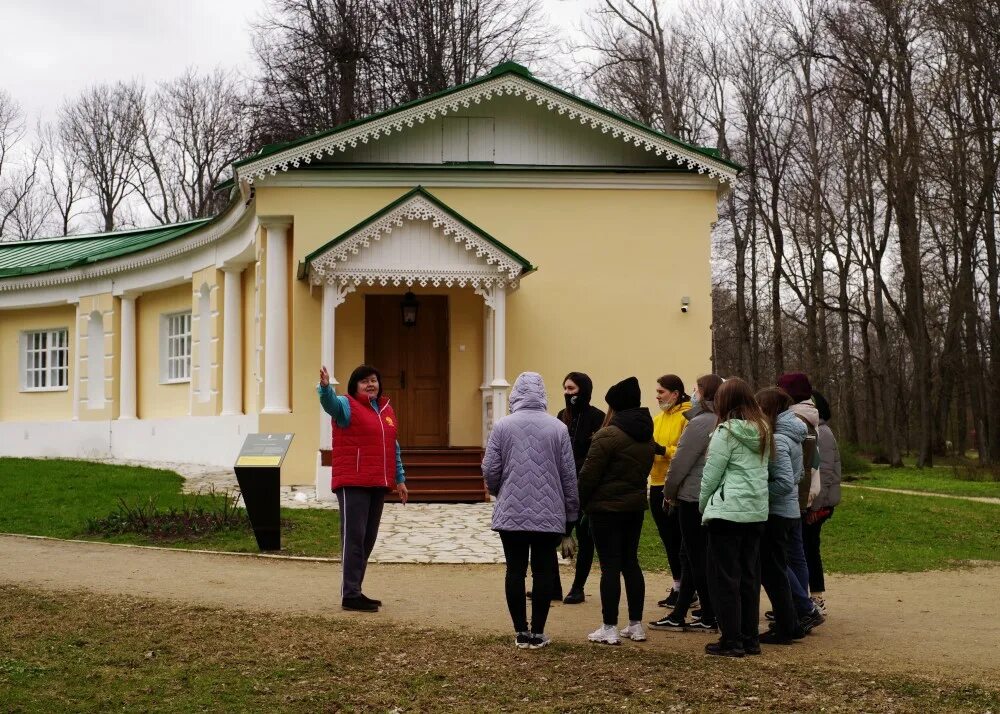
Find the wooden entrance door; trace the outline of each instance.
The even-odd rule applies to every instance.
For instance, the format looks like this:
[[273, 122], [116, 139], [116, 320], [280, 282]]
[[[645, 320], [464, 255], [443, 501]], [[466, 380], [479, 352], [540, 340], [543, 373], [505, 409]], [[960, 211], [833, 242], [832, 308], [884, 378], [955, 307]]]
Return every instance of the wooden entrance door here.
[[381, 371], [384, 392], [389, 398], [399, 420], [399, 442], [402, 447], [444, 447], [448, 446], [449, 365], [448, 342], [448, 304], [446, 296], [419, 296], [419, 311], [416, 325], [408, 328], [402, 324], [401, 307], [403, 295], [367, 295], [365, 301], [365, 361]]

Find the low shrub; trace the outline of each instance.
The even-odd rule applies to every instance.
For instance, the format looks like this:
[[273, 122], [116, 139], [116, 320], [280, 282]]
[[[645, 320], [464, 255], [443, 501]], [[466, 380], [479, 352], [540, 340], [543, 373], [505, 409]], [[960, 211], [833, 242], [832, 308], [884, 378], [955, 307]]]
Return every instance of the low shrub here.
[[117, 510], [104, 518], [91, 518], [87, 520], [86, 532], [91, 535], [111, 536], [126, 534], [136, 534], [163, 541], [193, 539], [225, 531], [250, 529], [250, 524], [246, 511], [239, 507], [240, 493], [233, 491], [218, 492], [214, 488], [203, 494], [185, 496], [181, 506], [172, 506], [166, 509], [159, 508], [155, 497], [149, 497], [144, 501], [131, 503], [119, 497]]
[[1000, 465], [982, 465], [971, 463], [967, 464], [952, 466], [953, 477], [958, 480], [976, 482], [1000, 482]]
[[842, 472], [846, 476], [866, 473], [870, 471], [872, 467], [871, 462], [861, 454], [858, 447], [847, 442], [843, 442], [839, 444], [840, 451]]

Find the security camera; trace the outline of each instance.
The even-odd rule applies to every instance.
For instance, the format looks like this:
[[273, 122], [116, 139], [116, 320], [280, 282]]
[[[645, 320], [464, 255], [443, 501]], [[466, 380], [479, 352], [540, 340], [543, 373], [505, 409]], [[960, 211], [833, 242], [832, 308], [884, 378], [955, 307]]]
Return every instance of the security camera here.
[[690, 301], [690, 297], [684, 296], [681, 300], [681, 309], [682, 313], [687, 313], [689, 309]]

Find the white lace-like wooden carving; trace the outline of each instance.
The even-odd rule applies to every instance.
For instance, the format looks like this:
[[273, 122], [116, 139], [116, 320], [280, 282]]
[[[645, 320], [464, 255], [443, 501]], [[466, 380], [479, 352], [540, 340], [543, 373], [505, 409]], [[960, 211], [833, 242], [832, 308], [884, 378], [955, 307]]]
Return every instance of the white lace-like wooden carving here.
[[[471, 287], [475, 289], [498, 287], [516, 287], [523, 269], [521, 264], [506, 253], [420, 195], [416, 195], [313, 260], [309, 266], [310, 282], [315, 285], [390, 286]], [[442, 240], [452, 240], [477, 258], [464, 266], [413, 265], [408, 267], [359, 265], [351, 258], [402, 226], [407, 221], [427, 221], [442, 234]]]
[[660, 156], [724, 182], [730, 182], [736, 178], [735, 170], [718, 161], [623, 121], [607, 115], [515, 75], [507, 75], [391, 115], [363, 123], [359, 125], [252, 162], [238, 169], [239, 176], [249, 182], [317, 160], [380, 138], [461, 110], [501, 96], [516, 96], [595, 129]]

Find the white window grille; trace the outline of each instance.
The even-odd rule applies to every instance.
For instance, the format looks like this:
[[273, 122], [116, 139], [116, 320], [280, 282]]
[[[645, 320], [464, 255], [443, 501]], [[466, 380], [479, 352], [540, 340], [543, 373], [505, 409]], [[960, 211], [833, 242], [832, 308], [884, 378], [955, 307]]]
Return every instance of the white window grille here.
[[68, 388], [69, 351], [68, 340], [68, 330], [64, 328], [54, 330], [34, 331], [22, 333], [23, 390], [28, 391], [41, 391], [64, 390]]
[[165, 348], [163, 358], [163, 381], [168, 383], [190, 381], [191, 375], [191, 328], [192, 320], [191, 311], [164, 316], [164, 340]]

